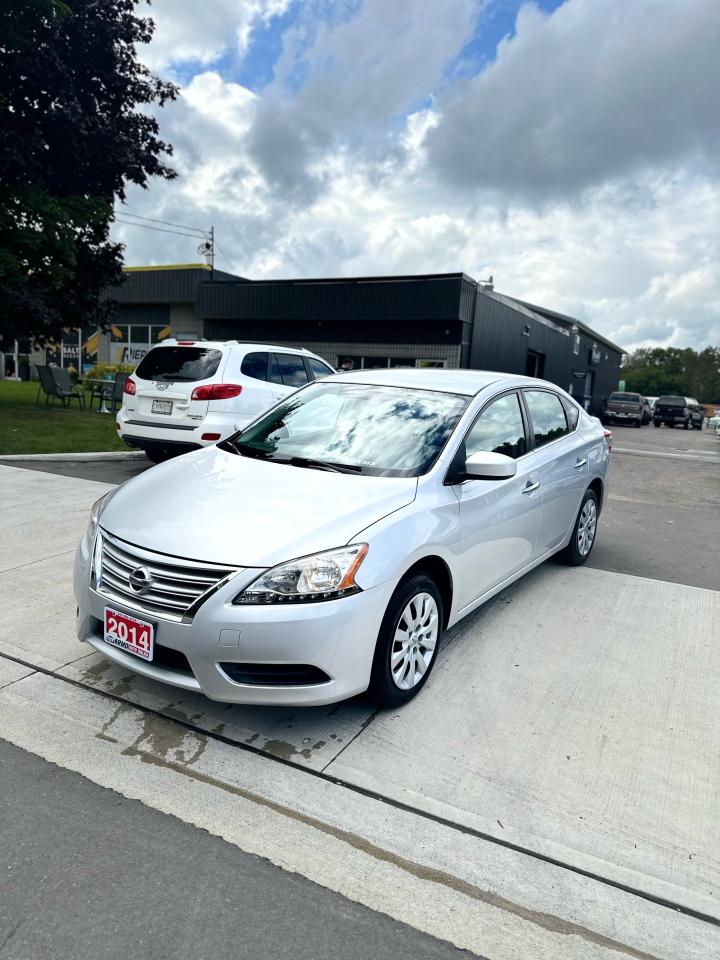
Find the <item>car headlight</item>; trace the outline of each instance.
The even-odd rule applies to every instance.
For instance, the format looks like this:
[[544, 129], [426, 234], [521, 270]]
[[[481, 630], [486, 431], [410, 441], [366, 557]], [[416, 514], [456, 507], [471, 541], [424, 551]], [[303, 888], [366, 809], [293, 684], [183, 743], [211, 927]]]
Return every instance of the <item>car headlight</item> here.
[[361, 591], [354, 578], [368, 551], [368, 544], [361, 543], [339, 548], [294, 560], [271, 568], [246, 587], [232, 601], [236, 604], [270, 604], [296, 602], [328, 601]]
[[86, 537], [89, 543], [93, 541], [97, 528], [101, 514], [108, 501], [115, 492], [115, 490], [111, 490], [96, 501], [91, 507], [89, 523], [86, 533]]

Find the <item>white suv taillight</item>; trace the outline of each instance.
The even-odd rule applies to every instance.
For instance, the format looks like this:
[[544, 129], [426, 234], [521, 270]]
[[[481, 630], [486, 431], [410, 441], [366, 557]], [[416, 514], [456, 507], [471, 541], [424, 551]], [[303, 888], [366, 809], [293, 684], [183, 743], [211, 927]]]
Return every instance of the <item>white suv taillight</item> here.
[[129, 395], [135, 395], [136, 391], [136, 385], [134, 381], [129, 377], [127, 377], [124, 384], [123, 393]]
[[239, 396], [242, 391], [242, 386], [235, 384], [211, 384], [197, 387], [192, 391], [191, 400], [224, 400]]
[[604, 438], [608, 445], [610, 452], [612, 448], [612, 432], [606, 429], [604, 432]]

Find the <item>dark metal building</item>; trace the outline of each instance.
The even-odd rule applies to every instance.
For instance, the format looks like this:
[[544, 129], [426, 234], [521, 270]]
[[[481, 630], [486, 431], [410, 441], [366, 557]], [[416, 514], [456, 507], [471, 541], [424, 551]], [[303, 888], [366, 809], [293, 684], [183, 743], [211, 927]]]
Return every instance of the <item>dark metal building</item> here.
[[113, 334], [100, 347], [101, 359], [116, 359], [125, 348], [128, 361], [166, 335], [193, 338], [255, 340], [306, 346], [335, 365], [347, 356], [355, 367], [400, 366], [440, 366], [490, 369], [540, 376], [566, 388], [598, 414], [603, 400], [617, 386], [622, 349], [572, 317], [500, 294], [462, 273], [335, 279], [252, 281], [197, 265], [168, 268], [128, 268], [126, 283], [111, 295], [117, 302]]

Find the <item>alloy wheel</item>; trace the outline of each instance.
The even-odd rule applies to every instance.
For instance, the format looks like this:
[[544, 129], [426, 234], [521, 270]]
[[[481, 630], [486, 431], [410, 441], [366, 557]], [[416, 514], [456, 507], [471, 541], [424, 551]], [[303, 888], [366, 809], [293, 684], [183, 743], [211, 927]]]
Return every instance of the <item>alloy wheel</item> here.
[[399, 619], [394, 635], [390, 653], [390, 670], [394, 684], [401, 690], [410, 690], [418, 684], [427, 671], [435, 654], [439, 631], [439, 615], [437, 603], [433, 596], [426, 592], [421, 592], [412, 597], [405, 607]]
[[582, 509], [579, 520], [577, 534], [577, 545], [579, 554], [583, 557], [588, 555], [592, 547], [595, 537], [597, 522], [597, 508], [594, 500], [590, 497], [585, 503]]

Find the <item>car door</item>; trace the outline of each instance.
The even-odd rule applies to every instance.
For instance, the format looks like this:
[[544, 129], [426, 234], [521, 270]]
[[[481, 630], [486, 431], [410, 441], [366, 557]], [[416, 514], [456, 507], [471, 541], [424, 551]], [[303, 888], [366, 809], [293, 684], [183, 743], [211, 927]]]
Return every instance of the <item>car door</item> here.
[[479, 451], [492, 451], [510, 456], [517, 461], [517, 475], [507, 480], [466, 480], [454, 486], [460, 505], [460, 521], [461, 533], [458, 589], [461, 607], [465, 607], [523, 568], [535, 558], [542, 511], [542, 497], [535, 473], [532, 453], [528, 452], [528, 440], [525, 412], [517, 392], [511, 391], [496, 397], [485, 406], [468, 432], [458, 452], [456, 463]]
[[241, 395], [237, 398], [236, 405], [237, 412], [242, 415], [242, 422], [246, 423], [254, 419], [272, 406], [275, 402], [274, 391], [274, 384], [268, 382], [269, 353], [265, 351], [252, 351], [245, 354], [241, 362], [240, 371], [243, 377], [242, 384], [243, 389]]
[[303, 356], [296, 354], [277, 353], [271, 355], [269, 378], [271, 382], [275, 401], [281, 400], [308, 382], [308, 376], [305, 366]]
[[570, 417], [575, 408], [567, 409], [558, 394], [548, 389], [533, 388], [522, 390], [531, 436], [535, 476], [542, 499], [542, 513], [538, 543], [538, 555], [545, 554], [560, 544], [574, 523], [588, 480], [587, 440], [576, 429], [577, 417], [572, 424]]

